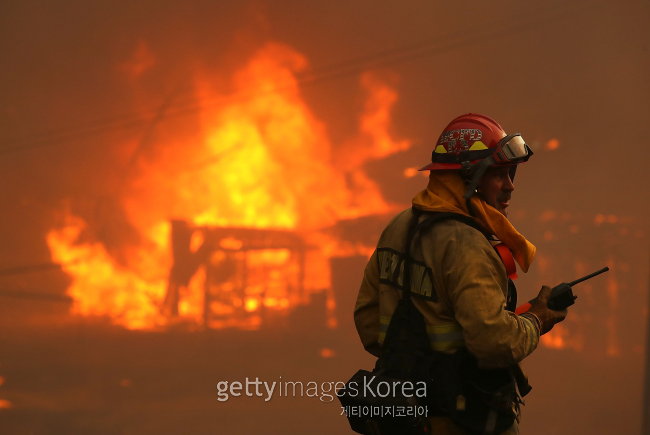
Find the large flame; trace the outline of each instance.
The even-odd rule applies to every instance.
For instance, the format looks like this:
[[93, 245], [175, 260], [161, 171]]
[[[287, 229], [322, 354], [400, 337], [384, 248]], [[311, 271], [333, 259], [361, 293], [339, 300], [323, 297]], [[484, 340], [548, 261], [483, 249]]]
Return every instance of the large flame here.
[[54, 261], [60, 263], [65, 271], [74, 278], [66, 293], [74, 299], [73, 313], [87, 315], [108, 316], [116, 323], [132, 329], [149, 328], [163, 325], [165, 321], [158, 307], [158, 303], [165, 295], [167, 273], [163, 270], [169, 267], [170, 263], [166, 243], [158, 245], [158, 250], [152, 246], [136, 250], [130, 258], [128, 266], [121, 265], [107, 253], [106, 248], [99, 242], [77, 243], [81, 232], [86, 228], [86, 224], [81, 218], [68, 214], [65, 220], [65, 226], [49, 232], [46, 238]]
[[[169, 322], [161, 310], [172, 260], [170, 250], [170, 219], [180, 219], [198, 227], [236, 227], [291, 230], [303, 233], [308, 241], [321, 247], [320, 252], [312, 252], [307, 260], [306, 288], [313, 291], [329, 287], [329, 257], [341, 252], [366, 252], [371, 248], [346, 246], [317, 231], [340, 220], [391, 211], [395, 208], [385, 201], [377, 185], [362, 170], [363, 163], [406, 149], [411, 145], [407, 140], [394, 140], [390, 133], [390, 111], [397, 98], [396, 92], [372, 73], [362, 74], [361, 83], [367, 93], [367, 103], [359, 119], [359, 133], [356, 139], [337, 148], [329, 141], [326, 127], [312, 112], [301, 97], [297, 73], [308, 68], [307, 60], [291, 48], [277, 43], [269, 43], [259, 50], [232, 78], [235, 93], [216, 97], [210, 74], [203, 71], [196, 80], [196, 98], [202, 108], [194, 121], [199, 125], [198, 140], [171, 134], [159, 140], [154, 157], [138, 159], [135, 175], [120, 194], [119, 202], [129, 222], [139, 232], [140, 242], [123, 250], [128, 253], [118, 261], [100, 241], [80, 239], [88, 223], [70, 213], [62, 226], [52, 230], [46, 238], [53, 257], [73, 279], [67, 293], [74, 298], [74, 314], [108, 316], [113, 322], [131, 329], [162, 327]], [[275, 250], [246, 253], [246, 261], [265, 271], [249, 278], [245, 293], [212, 302], [210, 308], [223, 319], [211, 326], [259, 327], [262, 319], [256, 313], [261, 308], [285, 312], [309, 298], [292, 294], [285, 275], [291, 272], [291, 254]], [[205, 268], [199, 268], [187, 287], [183, 289], [178, 307], [179, 315], [186, 321], [200, 323], [204, 304], [202, 293], [206, 283]], [[229, 294], [228, 282], [219, 284], [218, 292]], [[236, 313], [250, 313], [243, 321], [238, 321]], [[328, 308], [333, 309], [335, 302], [329, 294]], [[147, 51], [148, 66], [156, 64]]]

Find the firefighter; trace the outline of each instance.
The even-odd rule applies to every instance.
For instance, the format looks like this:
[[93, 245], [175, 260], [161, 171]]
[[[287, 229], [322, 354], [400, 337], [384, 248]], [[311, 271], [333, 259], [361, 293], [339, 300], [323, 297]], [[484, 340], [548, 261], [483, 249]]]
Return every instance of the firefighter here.
[[[519, 390], [524, 396], [529, 388], [517, 364], [536, 349], [540, 337], [565, 318], [567, 311], [552, 311], [547, 306], [551, 287], [543, 286], [535, 304], [526, 314], [515, 315], [516, 291], [511, 279], [516, 278], [516, 263], [526, 273], [535, 255], [535, 247], [514, 228], [507, 218], [517, 165], [528, 160], [533, 153], [519, 134], [507, 135], [498, 123], [487, 116], [471, 113], [455, 118], [443, 131], [432, 153], [432, 162], [421, 169], [430, 171], [428, 187], [413, 198], [412, 207], [394, 217], [383, 232], [377, 246], [366, 267], [354, 311], [355, 324], [365, 349], [379, 358], [392, 315], [401, 296], [400, 286], [404, 268], [400, 264], [410, 222], [415, 212], [420, 222], [433, 213], [452, 213], [460, 218], [438, 221], [415, 236], [410, 248], [411, 268], [410, 278], [412, 303], [423, 316], [430, 346], [434, 353], [453, 354], [463, 348], [475, 358], [479, 369], [511, 369], [518, 381]], [[515, 399], [509, 406], [513, 414], [512, 425], [495, 432], [494, 421], [460, 423], [445, 412], [429, 417], [432, 434], [465, 434], [476, 433], [466, 428], [479, 423], [485, 433], [518, 434], [519, 399]], [[462, 417], [465, 403], [459, 399], [457, 410], [452, 412]]]

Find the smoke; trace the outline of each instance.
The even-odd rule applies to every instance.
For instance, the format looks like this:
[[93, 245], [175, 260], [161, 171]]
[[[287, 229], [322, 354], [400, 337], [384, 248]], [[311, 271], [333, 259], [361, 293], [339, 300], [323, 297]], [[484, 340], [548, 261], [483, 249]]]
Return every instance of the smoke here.
[[[569, 281], [611, 259], [617, 269], [616, 284], [596, 283], [577, 288], [579, 297], [563, 328], [563, 343], [573, 350], [540, 348], [531, 358], [531, 382], [535, 387], [524, 417], [527, 432], [635, 432], [638, 418], [647, 284], [649, 203], [643, 197], [650, 151], [644, 144], [650, 93], [647, 37], [648, 5], [640, 2], [535, 2], [395, 3], [364, 0], [356, 2], [143, 2], [7, 1], [0, 6], [0, 163], [3, 198], [0, 258], [7, 268], [51, 262], [46, 236], [66, 209], [89, 224], [79, 237], [102, 245], [117, 264], [126, 264], [124, 248], [143, 242], [121, 205], [126, 186], [140, 177], [143, 162], [154, 162], [171, 137], [192, 145], [200, 138], [201, 124], [196, 115], [206, 102], [196, 98], [196, 71], [210, 71], [215, 96], [232, 94], [231, 74], [269, 40], [287, 45], [310, 61], [298, 77], [300, 95], [330, 139], [333, 154], [342, 168], [348, 146], [359, 144], [359, 116], [367, 103], [367, 89], [376, 77], [396, 77], [388, 82], [400, 98], [384, 93], [393, 114], [388, 131], [396, 142], [409, 137], [398, 152], [356, 162], [388, 202], [409, 206], [411, 197], [427, 183], [423, 177], [404, 177], [405, 169], [424, 165], [442, 128], [457, 115], [473, 111], [494, 117], [509, 132], [521, 132], [536, 153], [518, 172], [510, 212], [511, 220], [538, 248], [539, 256], [530, 273], [517, 281], [522, 301], [535, 295], [539, 285]], [[142, 412], [141, 433], [175, 433], [171, 413], [152, 410], [161, 394], [218, 380], [207, 367], [252, 369], [281, 348], [285, 368], [309, 375], [308, 370], [294, 362], [305, 360], [311, 371], [337, 370], [342, 378], [362, 364], [370, 365], [351, 330], [331, 335], [309, 329], [311, 313], [303, 314], [291, 339], [273, 344], [274, 336], [215, 335], [218, 346], [206, 351], [200, 339], [171, 339], [164, 352], [121, 334], [82, 339], [69, 331], [52, 341], [47, 336], [52, 324], [68, 317], [69, 304], [4, 298], [1, 311], [4, 346], [0, 361], [0, 397], [25, 414], [9, 414], [14, 428], [29, 423], [19, 415], [56, 416], [61, 434], [107, 423], [78, 421], [73, 411], [87, 406], [101, 412], [104, 398], [137, 388], [152, 371], [164, 387], [152, 389], [133, 402]], [[62, 296], [71, 280], [60, 270], [2, 277], [2, 290], [39, 292]], [[39, 366], [60, 357], [53, 388], [33, 386]], [[221, 407], [219, 416], [226, 434], [248, 429], [247, 422], [236, 425]], [[362, 273], [357, 266], [343, 273], [352, 293]], [[190, 387], [185, 405], [190, 410], [206, 391]], [[131, 427], [120, 418], [130, 413], [113, 407], [115, 431]], [[73, 388], [75, 371], [98, 381]], [[337, 356], [326, 360], [317, 355], [322, 347], [335, 349]], [[213, 405], [204, 405], [200, 416], [212, 424]], [[325, 411], [299, 407], [303, 415], [330, 416]], [[48, 399], [38, 403], [23, 399], [27, 391]], [[76, 347], [76, 339], [92, 349], [88, 358]], [[257, 410], [271, 422], [278, 408]], [[164, 367], [141, 372], [136, 366], [153, 366], [159, 360]], [[137, 352], [132, 367], [122, 369], [131, 352]], [[364, 225], [362, 231], [378, 236], [374, 225]], [[177, 403], [170, 400], [162, 409], [175, 411]], [[175, 357], [182, 361], [180, 374], [174, 368]], [[287, 423], [268, 429], [280, 434]], [[315, 343], [313, 351], [296, 343]], [[191, 360], [208, 362], [198, 368]], [[95, 397], [81, 405], [80, 397]], [[322, 428], [344, 430], [343, 425]]]

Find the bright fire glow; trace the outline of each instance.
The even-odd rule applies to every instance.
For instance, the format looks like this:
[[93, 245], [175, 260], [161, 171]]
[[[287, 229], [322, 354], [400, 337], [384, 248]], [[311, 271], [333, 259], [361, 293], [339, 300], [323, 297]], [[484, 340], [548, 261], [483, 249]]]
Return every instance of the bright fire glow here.
[[[394, 211], [394, 207], [385, 201], [377, 185], [361, 170], [363, 163], [409, 148], [410, 141], [392, 139], [390, 111], [398, 96], [395, 90], [372, 73], [364, 73], [360, 80], [368, 98], [359, 119], [359, 137], [336, 148], [328, 138], [326, 126], [317, 119], [303, 100], [295, 74], [307, 68], [307, 59], [286, 45], [268, 43], [231, 77], [235, 92], [215, 100], [214, 82], [208, 72], [197, 73], [195, 98], [202, 108], [193, 121], [195, 137], [162, 128], [155, 152], [137, 161], [135, 177], [130, 178], [119, 202], [128, 221], [141, 237], [138, 243], [123, 246], [119, 261], [100, 239], [90, 237], [92, 224], [68, 212], [62, 225], [50, 231], [46, 238], [53, 258], [73, 280], [67, 291], [74, 300], [73, 313], [86, 316], [103, 316], [129, 329], [161, 329], [172, 321], [164, 309], [172, 258], [169, 219], [178, 219], [199, 227], [229, 227], [290, 230], [302, 235], [308, 243], [319, 248], [305, 254], [304, 292], [300, 293], [294, 279], [298, 272], [294, 256], [287, 250], [238, 251], [243, 242], [233, 237], [220, 240], [222, 251], [215, 251], [208, 263], [227, 271], [245, 263], [247, 270], [244, 283], [234, 279], [216, 281], [202, 265], [179, 293], [177, 322], [213, 327], [259, 328], [266, 312], [286, 313], [297, 305], [310, 303], [309, 293], [327, 291], [328, 326], [335, 327], [338, 321], [333, 316], [335, 304], [329, 281], [329, 258], [334, 255], [367, 254], [373, 247], [346, 245], [318, 231], [344, 219]], [[193, 234], [188, 251], [199, 254], [207, 236], [202, 230]], [[148, 69], [156, 64], [152, 54], [141, 48]], [[206, 291], [211, 295], [207, 310], [213, 316], [206, 325]]]
[[570, 333], [569, 329], [561, 323], [555, 325], [551, 331], [540, 337], [541, 344], [548, 348], [557, 349], [563, 349], [567, 348], [580, 351], [584, 348], [584, 341], [582, 336], [574, 333]]

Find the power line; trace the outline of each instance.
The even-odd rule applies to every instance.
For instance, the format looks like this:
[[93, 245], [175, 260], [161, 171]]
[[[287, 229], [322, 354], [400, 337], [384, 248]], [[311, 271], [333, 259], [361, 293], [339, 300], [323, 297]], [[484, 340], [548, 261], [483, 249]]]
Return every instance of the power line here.
[[64, 302], [69, 303], [74, 301], [70, 296], [64, 295], [50, 294], [38, 292], [29, 292], [9, 290], [0, 290], [0, 297], [3, 297], [19, 299], [26, 299], [46, 301], [55, 302]]
[[57, 270], [61, 270], [65, 266], [74, 265], [79, 263], [83, 260], [78, 259], [70, 261], [63, 263], [54, 263], [52, 262], [13, 267], [0, 269], [0, 277], [16, 275], [44, 271]]
[[[483, 28], [492, 29], [468, 35], [465, 31], [459, 32], [446, 39], [430, 38], [414, 43], [322, 67], [305, 73], [297, 74], [298, 84], [305, 86], [330, 81], [355, 74], [370, 68], [376, 68], [403, 63], [442, 53], [450, 50], [478, 44], [506, 35], [529, 30], [546, 23], [551, 19], [577, 12], [588, 6], [591, 10], [597, 5], [606, 4], [603, 0], [597, 4], [589, 2], [576, 5], [558, 7], [540, 14], [535, 21], [527, 23], [518, 22], [508, 27], [501, 27], [494, 24], [487, 25]], [[156, 121], [156, 115], [144, 117], [132, 114], [118, 116], [91, 123], [82, 124], [74, 128], [60, 130], [21, 141], [19, 140], [0, 148], [0, 155], [37, 148], [59, 145], [121, 129], [130, 129], [147, 126]], [[215, 105], [252, 97], [256, 93], [248, 92], [239, 92], [228, 96], [217, 95], [204, 104], [197, 102], [193, 96], [188, 96], [182, 100], [178, 98], [176, 103], [167, 109], [166, 118], [174, 118], [190, 114]], [[278, 87], [267, 92], [277, 92], [285, 87]]]
[[42, 271], [57, 270], [61, 269], [61, 265], [54, 263], [45, 263], [41, 264], [22, 266], [0, 269], [0, 277], [7, 276], [29, 273], [37, 272]]

